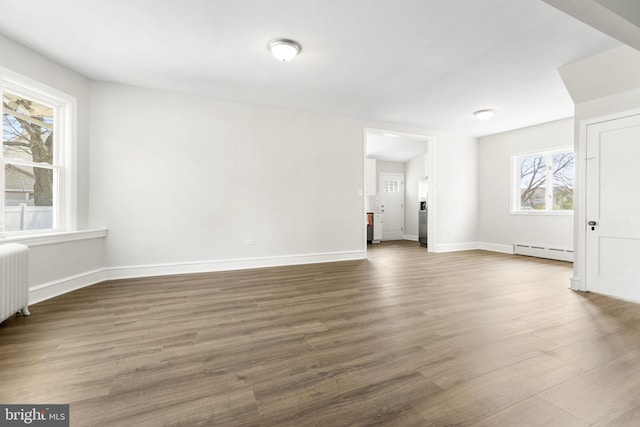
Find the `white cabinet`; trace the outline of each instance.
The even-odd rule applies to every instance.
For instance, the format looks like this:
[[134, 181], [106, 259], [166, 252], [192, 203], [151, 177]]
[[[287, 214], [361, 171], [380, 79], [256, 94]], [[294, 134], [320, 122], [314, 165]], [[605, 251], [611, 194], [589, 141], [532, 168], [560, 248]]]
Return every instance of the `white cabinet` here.
[[378, 243], [382, 239], [383, 231], [383, 220], [382, 213], [374, 213], [373, 216], [373, 240], [371, 241]]
[[376, 185], [377, 181], [376, 170], [376, 159], [365, 159], [365, 187], [367, 196], [376, 196]]

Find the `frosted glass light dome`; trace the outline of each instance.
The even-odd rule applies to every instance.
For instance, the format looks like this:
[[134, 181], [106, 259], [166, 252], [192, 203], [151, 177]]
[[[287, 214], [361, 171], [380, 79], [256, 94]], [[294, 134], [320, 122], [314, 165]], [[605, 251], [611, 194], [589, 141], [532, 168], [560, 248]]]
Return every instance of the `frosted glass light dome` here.
[[282, 39], [278, 39], [270, 42], [269, 44], [269, 48], [274, 57], [280, 61], [285, 62], [292, 60], [301, 50], [301, 46], [296, 42], [292, 40]]
[[497, 110], [491, 109], [484, 109], [482, 110], [478, 110], [473, 113], [476, 118], [480, 120], [487, 120], [491, 119], [494, 115], [496, 111]]

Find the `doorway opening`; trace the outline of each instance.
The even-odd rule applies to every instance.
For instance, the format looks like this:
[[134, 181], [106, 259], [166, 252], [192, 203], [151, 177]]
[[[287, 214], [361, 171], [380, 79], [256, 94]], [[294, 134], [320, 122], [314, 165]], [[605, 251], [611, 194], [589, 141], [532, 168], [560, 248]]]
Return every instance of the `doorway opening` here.
[[435, 232], [436, 209], [435, 202], [435, 138], [428, 136], [381, 129], [366, 128], [364, 134], [365, 149], [364, 168], [365, 173], [364, 180], [365, 187], [363, 208], [365, 221], [365, 252], [368, 245], [374, 245], [382, 241], [403, 240], [416, 242], [416, 247], [432, 251], [436, 247]]

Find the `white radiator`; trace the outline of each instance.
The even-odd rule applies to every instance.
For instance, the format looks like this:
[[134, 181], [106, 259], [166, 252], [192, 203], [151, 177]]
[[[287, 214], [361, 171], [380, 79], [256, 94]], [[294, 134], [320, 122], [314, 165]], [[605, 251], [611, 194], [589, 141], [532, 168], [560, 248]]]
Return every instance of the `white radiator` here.
[[514, 246], [514, 254], [519, 255], [529, 256], [564, 261], [573, 262], [573, 250], [535, 245], [515, 243]]
[[28, 306], [28, 265], [29, 251], [28, 247], [24, 245], [10, 243], [12, 244], [0, 244], [0, 323], [17, 312], [21, 310], [24, 315], [29, 315]]

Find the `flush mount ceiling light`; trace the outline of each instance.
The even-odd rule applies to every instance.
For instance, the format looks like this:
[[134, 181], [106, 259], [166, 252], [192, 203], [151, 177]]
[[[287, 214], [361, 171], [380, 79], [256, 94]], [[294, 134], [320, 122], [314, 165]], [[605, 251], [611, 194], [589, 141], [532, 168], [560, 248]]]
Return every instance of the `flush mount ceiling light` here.
[[491, 119], [494, 115], [496, 111], [497, 110], [491, 109], [481, 109], [483, 110], [478, 110], [473, 113], [476, 118], [480, 120], [487, 120]]
[[285, 62], [292, 60], [301, 50], [301, 45], [293, 40], [285, 39], [277, 39], [271, 41], [268, 46], [270, 50], [274, 57], [280, 61]]

